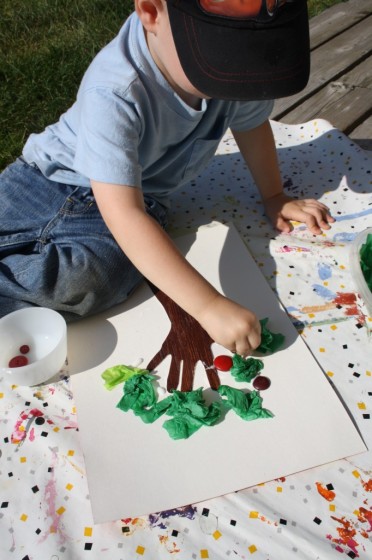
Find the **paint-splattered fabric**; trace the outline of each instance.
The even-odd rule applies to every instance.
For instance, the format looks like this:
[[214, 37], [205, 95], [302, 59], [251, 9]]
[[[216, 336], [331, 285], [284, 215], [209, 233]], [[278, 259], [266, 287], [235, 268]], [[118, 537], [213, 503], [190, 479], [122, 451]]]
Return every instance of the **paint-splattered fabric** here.
[[[6, 560], [198, 560], [202, 559], [303, 560], [372, 559], [372, 451], [208, 501], [138, 518], [126, 518], [102, 525], [93, 524], [84, 460], [80, 444], [74, 399], [71, 390], [67, 366], [56, 382], [33, 388], [11, 386], [2, 378], [0, 389], [0, 558]], [[180, 190], [174, 199], [172, 223], [173, 234], [179, 234], [211, 221], [234, 222], [258, 264], [265, 279], [276, 293], [300, 335], [349, 409], [368, 447], [372, 450], [372, 391], [371, 334], [372, 320], [356, 290], [349, 266], [349, 250], [354, 237], [372, 224], [372, 157], [324, 121], [313, 121], [302, 125], [273, 124], [286, 193], [301, 197], [316, 197], [330, 208], [337, 221], [330, 230], [317, 237], [310, 234], [302, 224], [294, 223], [291, 234], [277, 235], [264, 216], [260, 199], [245, 169], [232, 137], [226, 135], [212, 164], [192, 185], [192, 190]], [[96, 414], [100, 414], [99, 403], [91, 403]], [[110, 486], [110, 472], [102, 483]], [[123, 464], [123, 486], [127, 482]], [[261, 422], [269, 428], [270, 419]]]

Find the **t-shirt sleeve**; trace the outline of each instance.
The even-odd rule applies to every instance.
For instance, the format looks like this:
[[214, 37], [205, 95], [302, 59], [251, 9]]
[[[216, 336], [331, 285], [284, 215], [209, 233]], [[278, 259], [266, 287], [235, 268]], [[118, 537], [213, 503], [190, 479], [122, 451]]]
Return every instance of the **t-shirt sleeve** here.
[[270, 100], [266, 100], [264, 101], [240, 102], [238, 109], [235, 114], [230, 125], [231, 130], [238, 131], [245, 131], [259, 126], [268, 119], [273, 109], [274, 101]]
[[103, 87], [89, 90], [81, 93], [78, 100], [79, 108], [79, 118], [74, 166], [75, 170], [90, 179], [102, 182], [140, 187], [142, 179], [142, 172], [138, 157], [138, 147], [141, 130], [141, 123], [134, 106], [123, 99], [108, 88]]

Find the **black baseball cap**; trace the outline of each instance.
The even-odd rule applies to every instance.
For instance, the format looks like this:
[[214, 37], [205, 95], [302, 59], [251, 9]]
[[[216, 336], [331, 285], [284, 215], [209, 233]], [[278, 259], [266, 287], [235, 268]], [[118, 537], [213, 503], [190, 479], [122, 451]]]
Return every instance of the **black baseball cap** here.
[[193, 86], [208, 97], [231, 100], [250, 100], [273, 99], [295, 94], [306, 86], [310, 71], [310, 54], [307, 0], [167, 0], [167, 5], [172, 33], [179, 59], [184, 72]]

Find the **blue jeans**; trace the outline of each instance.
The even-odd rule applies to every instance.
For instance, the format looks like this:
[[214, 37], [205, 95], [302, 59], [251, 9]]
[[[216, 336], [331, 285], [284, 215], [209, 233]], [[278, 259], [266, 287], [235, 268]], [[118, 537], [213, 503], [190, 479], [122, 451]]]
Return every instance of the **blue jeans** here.
[[[29, 165], [20, 158], [0, 174], [0, 317], [18, 309], [29, 306], [43, 306], [58, 310], [68, 321], [107, 309], [125, 300], [143, 278], [118, 246], [105, 224], [96, 205], [91, 189], [57, 183], [45, 178], [37, 168]], [[146, 211], [165, 228], [166, 222], [166, 209], [153, 198], [145, 196]]]

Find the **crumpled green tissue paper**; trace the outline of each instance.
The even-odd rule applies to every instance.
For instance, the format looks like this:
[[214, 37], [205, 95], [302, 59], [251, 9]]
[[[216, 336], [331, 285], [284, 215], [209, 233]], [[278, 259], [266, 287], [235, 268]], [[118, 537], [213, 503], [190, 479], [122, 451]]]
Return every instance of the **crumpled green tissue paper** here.
[[105, 382], [104, 386], [106, 389], [111, 390], [117, 385], [126, 381], [135, 375], [147, 374], [149, 370], [123, 365], [117, 365], [112, 367], [105, 370], [101, 375]]
[[264, 354], [268, 352], [274, 353], [283, 343], [285, 339], [284, 335], [280, 333], [273, 333], [268, 329], [266, 325], [268, 321], [268, 317], [260, 320], [261, 328], [261, 341], [260, 346], [255, 350]]
[[184, 439], [189, 437], [203, 426], [212, 426], [221, 418], [221, 407], [219, 402], [213, 402], [209, 405], [206, 404], [203, 397], [203, 388], [197, 388], [199, 389], [188, 392], [174, 391], [171, 396], [171, 404], [166, 413], [174, 418], [165, 421], [163, 425], [172, 439]]
[[119, 402], [117, 407], [124, 411], [133, 410], [135, 413], [140, 412], [145, 408], [153, 407], [157, 401], [157, 395], [152, 383], [154, 376], [150, 374], [143, 374], [141, 375], [133, 376], [124, 383], [124, 392], [123, 396]]
[[245, 393], [241, 390], [225, 385], [221, 385], [218, 390], [218, 392], [221, 396], [226, 398], [222, 400], [224, 406], [229, 409], [231, 409], [239, 416], [243, 419], [248, 421], [263, 418], [269, 418], [275, 416], [270, 411], [262, 407], [262, 398], [257, 391], [253, 391]]
[[146, 423], [151, 423], [155, 421], [166, 412], [168, 416], [173, 416], [173, 418], [165, 421], [163, 425], [172, 439], [180, 439], [189, 437], [204, 425], [210, 426], [217, 422], [221, 415], [220, 402], [214, 402], [208, 406], [204, 401], [202, 388], [188, 392], [175, 391], [164, 399], [158, 402], [156, 392], [153, 385], [155, 377], [150, 374], [146, 374], [130, 378], [124, 385], [124, 394], [116, 407], [125, 412], [131, 410]]
[[368, 286], [370, 291], [372, 292], [372, 234], [367, 234], [366, 240], [362, 245], [359, 252], [360, 256], [360, 264], [363, 275]]
[[233, 362], [233, 366], [230, 370], [231, 375], [233, 376], [236, 381], [243, 382], [251, 382], [259, 373], [264, 367], [263, 361], [252, 357], [244, 358], [238, 354], [234, 354], [232, 358]]

